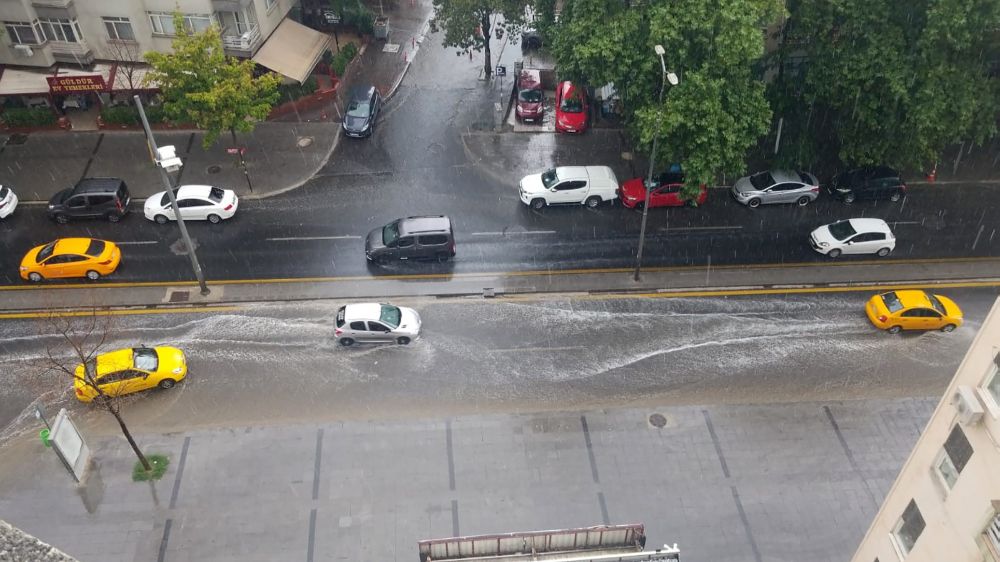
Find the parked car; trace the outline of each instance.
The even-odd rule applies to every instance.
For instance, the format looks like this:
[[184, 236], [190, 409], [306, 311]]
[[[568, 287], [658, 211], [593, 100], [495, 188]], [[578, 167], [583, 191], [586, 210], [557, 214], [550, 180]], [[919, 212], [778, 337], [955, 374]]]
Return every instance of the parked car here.
[[[649, 195], [650, 208], [669, 206], [698, 205], [703, 204], [707, 197], [707, 187], [702, 183], [698, 196], [694, 199], [682, 199], [680, 195], [685, 182], [685, 177], [683, 173], [675, 172], [664, 172], [655, 178], [657, 185]], [[634, 178], [623, 183], [619, 191], [619, 197], [624, 207], [642, 209], [647, 195], [644, 178]]]
[[371, 231], [367, 236], [365, 249], [366, 257], [369, 261], [383, 263], [392, 260], [429, 259], [447, 260], [457, 254], [452, 224], [447, 216], [416, 216], [398, 219]]
[[83, 178], [72, 188], [60, 191], [51, 198], [48, 205], [48, 217], [59, 223], [67, 223], [70, 219], [89, 218], [104, 218], [111, 222], [117, 222], [127, 213], [130, 200], [130, 194], [125, 182], [119, 178]]
[[[214, 224], [233, 217], [238, 207], [238, 198], [234, 191], [206, 185], [184, 185], [173, 190], [181, 214], [184, 220], [207, 220]], [[146, 199], [144, 207], [145, 218], [163, 224], [176, 219], [169, 195], [165, 190], [155, 194]]]
[[906, 194], [907, 188], [898, 171], [886, 166], [869, 166], [848, 171], [837, 175], [825, 188], [830, 194], [846, 203], [851, 203], [856, 200], [869, 199], [888, 199], [896, 202]]
[[347, 99], [348, 106], [342, 122], [342, 126], [345, 134], [351, 137], [365, 137], [371, 135], [375, 127], [376, 121], [382, 105], [382, 98], [378, 91], [373, 85], [351, 87]]
[[22, 279], [37, 282], [47, 279], [84, 277], [95, 280], [114, 272], [120, 263], [122, 255], [119, 247], [112, 242], [88, 238], [63, 238], [31, 249], [22, 259], [19, 270]]
[[540, 70], [526, 69], [521, 71], [518, 80], [518, 93], [515, 111], [515, 116], [525, 122], [530, 121], [540, 122], [544, 115], [544, 95], [541, 82]]
[[[90, 360], [87, 365], [90, 370], [90, 375], [102, 393], [110, 397], [116, 397], [157, 387], [168, 390], [186, 377], [187, 371], [186, 357], [180, 349], [166, 346], [150, 347], [140, 347], [117, 350], [101, 354]], [[85, 380], [85, 365], [79, 363], [75, 370], [74, 388], [77, 399], [83, 402], [90, 402], [99, 395], [96, 389]]]
[[881, 219], [869, 218], [853, 218], [825, 225], [814, 230], [810, 236], [810, 243], [814, 250], [834, 259], [842, 254], [875, 254], [882, 258], [886, 256], [895, 248], [896, 240], [887, 223]]
[[557, 85], [556, 98], [555, 128], [557, 132], [575, 133], [582, 133], [588, 128], [588, 121], [589, 109], [586, 92], [567, 80]]
[[739, 179], [732, 188], [732, 193], [736, 200], [751, 208], [756, 208], [763, 204], [788, 203], [795, 203], [800, 206], [805, 206], [817, 198], [820, 190], [818, 181], [815, 176], [807, 172], [791, 170], [773, 170], [759, 173]]
[[5, 219], [13, 213], [18, 203], [18, 199], [14, 191], [7, 186], [0, 185], [0, 219]]
[[410, 308], [378, 303], [366, 303], [362, 304], [350, 304], [339, 308], [336, 319], [336, 326], [334, 334], [340, 344], [344, 346], [350, 346], [357, 342], [394, 342], [401, 345], [406, 345], [420, 336], [421, 320], [417, 312]]
[[522, 202], [537, 210], [549, 205], [583, 204], [590, 208], [594, 208], [606, 201], [614, 201], [618, 195], [619, 184], [613, 171], [608, 166], [566, 166], [553, 168], [541, 173], [526, 176], [519, 182], [519, 192]]
[[866, 314], [874, 326], [892, 333], [897, 333], [903, 330], [940, 330], [944, 332], [950, 332], [962, 325], [964, 317], [962, 311], [955, 302], [945, 296], [930, 294], [921, 290], [899, 290], [873, 296], [866, 305]]

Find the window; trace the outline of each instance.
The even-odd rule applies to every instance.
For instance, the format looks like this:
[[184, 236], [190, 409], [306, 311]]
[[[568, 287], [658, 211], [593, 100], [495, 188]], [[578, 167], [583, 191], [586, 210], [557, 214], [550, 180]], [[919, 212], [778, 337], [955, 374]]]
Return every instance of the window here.
[[973, 450], [960, 426], [956, 424], [949, 435], [939, 456], [935, 467], [949, 488], [953, 488], [958, 476], [962, 471], [971, 457]]
[[389, 328], [379, 323], [372, 321], [368, 321], [369, 331], [386, 333], [390, 331]]
[[274, 7], [277, 4], [277, 0], [265, 0], [265, 6], [267, 10], [269, 10]]
[[419, 237], [419, 241], [421, 245], [440, 245], [448, 243], [448, 237], [445, 235], [423, 235]]
[[[176, 35], [173, 19], [173, 13], [163, 12], [149, 12], [148, 14], [154, 34], [163, 35]], [[194, 14], [192, 15], [183, 15], [184, 25], [186, 31], [196, 33], [201, 32], [209, 28], [213, 22], [211, 15]]]
[[413, 238], [409, 237], [404, 237], [406, 238], [400, 238], [398, 242], [398, 247], [408, 247], [413, 246], [414, 242]]
[[37, 21], [33, 22], [4, 22], [7, 33], [13, 44], [37, 45], [42, 43], [47, 39]]
[[135, 41], [135, 35], [131, 23], [127, 17], [103, 17], [102, 19], [107, 31], [109, 39], [125, 41]]
[[1000, 405], [1000, 353], [994, 359], [995, 365], [992, 370], [992, 374], [988, 378], [985, 387], [993, 399], [996, 404]]
[[82, 39], [82, 35], [76, 19], [40, 19], [39, 23], [45, 35], [49, 40], [54, 41], [72, 43], [79, 43]]
[[112, 195], [89, 195], [89, 202], [92, 206], [103, 205], [110, 203], [114, 200]]
[[365, 322], [361, 321], [355, 321], [350, 323], [351, 330], [360, 331], [367, 331]]
[[893, 535], [896, 544], [902, 552], [905, 557], [912, 549], [925, 527], [925, 522], [914, 500], [911, 500], [893, 530]]
[[983, 533], [984, 543], [991, 554], [996, 561], [1000, 561], [1000, 513], [998, 513], [987, 526]]

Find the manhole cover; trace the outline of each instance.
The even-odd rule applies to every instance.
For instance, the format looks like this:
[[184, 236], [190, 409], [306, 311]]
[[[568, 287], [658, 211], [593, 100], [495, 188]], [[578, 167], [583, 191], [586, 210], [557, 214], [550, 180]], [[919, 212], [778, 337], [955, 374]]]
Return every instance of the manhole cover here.
[[221, 167], [217, 165], [212, 165], [207, 168], [207, 173], [212, 174], [216, 174], [220, 172], [221, 171]]
[[190, 293], [186, 291], [174, 291], [170, 293], [169, 301], [170, 303], [185, 302], [189, 301]]
[[21, 145], [25, 143], [27, 139], [27, 134], [18, 133], [14, 133], [9, 136], [6, 142], [7, 145]]
[[662, 428], [666, 426], [667, 420], [665, 416], [657, 413], [649, 416], [649, 423], [653, 426], [657, 428]]
[[313, 137], [300, 137], [297, 141], [297, 147], [304, 148], [310, 146], [313, 142]]

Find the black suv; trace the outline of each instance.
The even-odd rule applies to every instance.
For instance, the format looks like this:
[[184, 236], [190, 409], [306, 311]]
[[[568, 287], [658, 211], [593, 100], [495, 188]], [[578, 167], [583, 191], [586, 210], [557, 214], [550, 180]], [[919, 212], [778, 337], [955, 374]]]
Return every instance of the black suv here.
[[48, 207], [49, 218], [63, 224], [71, 219], [84, 218], [105, 218], [111, 222], [118, 222], [127, 212], [131, 196], [124, 181], [118, 178], [83, 178], [73, 188], [60, 191], [50, 199]]
[[443, 216], [415, 216], [396, 220], [382, 227], [372, 230], [368, 235], [366, 241], [366, 256], [369, 261], [383, 263], [390, 260], [429, 259], [447, 260], [455, 255], [455, 242], [450, 218]]
[[889, 199], [896, 202], [906, 194], [907, 187], [897, 171], [886, 166], [869, 166], [848, 171], [836, 176], [825, 189], [832, 195], [847, 203], [851, 203], [859, 199]]

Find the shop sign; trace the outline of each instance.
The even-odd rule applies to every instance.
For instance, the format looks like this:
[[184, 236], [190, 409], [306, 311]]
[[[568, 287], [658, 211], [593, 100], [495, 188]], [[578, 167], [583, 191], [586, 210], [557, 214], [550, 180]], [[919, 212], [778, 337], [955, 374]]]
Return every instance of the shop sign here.
[[97, 91], [106, 91], [106, 86], [103, 76], [99, 75], [87, 75], [83, 76], [66, 76], [46, 77], [51, 93], [56, 94]]

